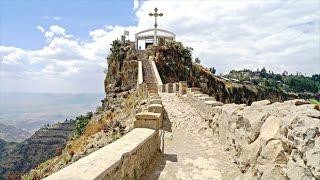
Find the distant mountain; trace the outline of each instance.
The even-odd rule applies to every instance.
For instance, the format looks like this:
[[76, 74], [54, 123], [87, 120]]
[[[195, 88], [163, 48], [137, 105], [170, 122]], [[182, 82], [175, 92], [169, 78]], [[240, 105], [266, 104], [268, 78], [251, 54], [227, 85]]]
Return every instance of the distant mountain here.
[[0, 139], [0, 179], [4, 179], [9, 173], [12, 174], [12, 173], [19, 176], [43, 162], [50, 158], [55, 156], [57, 152], [64, 148], [68, 139], [72, 137], [74, 133], [75, 125], [74, 121], [67, 121], [69, 122], [59, 123], [55, 124], [49, 127], [44, 127], [35, 132], [31, 137], [20, 143], [11, 142], [11, 143]]
[[31, 136], [32, 135], [28, 132], [11, 125], [7, 125], [0, 123], [0, 139], [2, 139], [9, 142], [21, 142], [27, 138]]
[[91, 93], [85, 94], [52, 93], [28, 93], [6, 92], [0, 92], [0, 123], [8, 125], [8, 124], [13, 125], [18, 128], [32, 133], [48, 124], [54, 124], [58, 122], [62, 122], [66, 119], [71, 119], [76, 117], [89, 111], [94, 111], [100, 104], [100, 100], [104, 98], [104, 94], [95, 94]]

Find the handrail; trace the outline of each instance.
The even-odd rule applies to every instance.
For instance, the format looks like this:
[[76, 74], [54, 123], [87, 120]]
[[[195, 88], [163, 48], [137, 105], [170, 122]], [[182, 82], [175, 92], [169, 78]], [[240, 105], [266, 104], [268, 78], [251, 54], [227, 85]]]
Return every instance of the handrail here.
[[162, 81], [157, 68], [155, 63], [152, 59], [151, 61], [152, 69], [154, 73], [155, 77], [157, 81], [158, 86], [159, 86], [163, 85]]
[[143, 83], [143, 79], [142, 66], [142, 62], [140, 61], [138, 61], [138, 79], [137, 80], [138, 86]]

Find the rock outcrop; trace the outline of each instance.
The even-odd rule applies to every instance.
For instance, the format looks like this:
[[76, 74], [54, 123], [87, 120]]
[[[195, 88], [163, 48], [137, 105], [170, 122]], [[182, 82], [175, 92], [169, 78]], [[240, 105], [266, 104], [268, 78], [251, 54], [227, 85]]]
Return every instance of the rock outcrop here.
[[214, 75], [206, 68], [205, 68], [199, 64], [192, 62], [192, 53], [191, 55], [192, 48], [184, 47], [180, 42], [168, 42], [161, 46], [148, 48], [146, 53], [150, 56], [154, 56], [157, 67], [163, 83], [172, 83], [180, 81], [187, 81], [190, 88], [191, 87], [200, 87], [202, 92], [214, 97], [219, 101], [226, 103], [233, 103], [242, 104], [240, 103], [250, 104], [255, 101], [266, 99], [268, 99], [273, 102], [282, 101], [295, 98], [298, 98], [291, 94], [287, 94], [279, 90], [269, 89], [250, 84], [239, 84], [225, 80]]
[[105, 91], [107, 95], [111, 92], [119, 92], [128, 90], [132, 89], [136, 86], [137, 82], [138, 68], [138, 53], [134, 48], [134, 44], [129, 42], [121, 42], [115, 39], [111, 45], [112, 46], [110, 50], [111, 52], [107, 58], [108, 60], [108, 67], [104, 83]]
[[244, 175], [238, 179], [320, 179], [320, 112], [314, 109], [313, 105], [308, 104], [303, 100], [292, 100], [281, 103], [277, 102], [273, 103], [267, 100], [252, 103], [251, 107], [243, 104], [226, 104], [222, 106], [217, 106], [213, 108], [213, 116], [210, 121], [210, 126], [218, 137], [225, 150], [233, 154], [235, 163], [236, 163]]

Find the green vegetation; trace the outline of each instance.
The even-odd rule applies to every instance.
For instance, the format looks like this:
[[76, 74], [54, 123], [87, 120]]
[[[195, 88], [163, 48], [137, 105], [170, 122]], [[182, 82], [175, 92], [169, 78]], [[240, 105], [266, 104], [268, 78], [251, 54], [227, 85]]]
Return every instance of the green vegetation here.
[[318, 105], [320, 105], [320, 100], [312, 99], [309, 100], [311, 104]]
[[317, 97], [317, 94], [319, 94], [320, 88], [320, 74], [316, 74], [309, 77], [298, 73], [295, 75], [290, 74], [289, 76], [286, 71], [281, 74], [276, 74], [271, 71], [267, 71], [264, 67], [261, 70], [253, 71], [247, 69], [238, 71], [234, 70], [230, 71], [230, 73], [225, 77], [232, 79], [236, 79], [241, 82], [250, 81], [257, 85], [271, 89], [278, 90], [282, 90], [286, 92], [301, 93], [305, 93], [313, 94], [314, 98], [320, 99], [320, 97]]
[[314, 80], [312, 78], [301, 75], [288, 75], [290, 76], [285, 76], [283, 79], [284, 82], [287, 86], [286, 90], [294, 92], [311, 92], [315, 93], [319, 91], [320, 89], [320, 81]]
[[216, 73], [216, 69], [214, 67], [210, 67], [212, 68], [209, 68], [210, 72], [214, 75]]
[[201, 62], [202, 61], [198, 58], [195, 58], [195, 63], [196, 63], [200, 64]]
[[78, 136], [82, 135], [85, 131], [85, 129], [90, 120], [92, 116], [92, 112], [88, 112], [85, 116], [81, 115], [81, 116], [76, 117], [76, 127], [75, 132], [77, 136]]
[[174, 82], [181, 80], [187, 80], [190, 74], [192, 66], [192, 48], [183, 46], [182, 43], [173, 41], [168, 41], [170, 42], [165, 42], [165, 45], [160, 48], [149, 49], [148, 52], [149, 54], [158, 53], [162, 56], [157, 59], [156, 64], [159, 72], [166, 72], [164, 73], [160, 73], [161, 78], [163, 82], [163, 83]]

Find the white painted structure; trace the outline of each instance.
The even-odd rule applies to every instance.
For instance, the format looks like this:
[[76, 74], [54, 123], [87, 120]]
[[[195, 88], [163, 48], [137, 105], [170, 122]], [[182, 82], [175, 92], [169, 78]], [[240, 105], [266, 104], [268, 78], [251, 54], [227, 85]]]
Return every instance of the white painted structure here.
[[163, 13], [158, 13], [158, 9], [156, 7], [154, 10], [154, 13], [149, 13], [149, 16], [151, 16], [155, 18], [155, 22], [154, 27], [153, 29], [149, 29], [139, 32], [135, 34], [135, 48], [138, 50], [144, 50], [148, 47], [146, 46], [152, 45], [157, 46], [159, 42], [159, 39], [163, 39], [165, 41], [171, 40], [175, 40], [175, 34], [169, 31], [161, 29], [158, 29], [157, 18], [163, 16]]
[[[154, 28], [150, 29], [144, 30], [135, 34], [135, 46], [137, 50], [144, 50], [150, 45], [158, 45], [159, 41], [161, 38], [166, 41], [170, 41], [175, 40], [175, 36], [176, 36], [174, 33], [167, 30], [161, 29], [157, 29]], [[157, 34], [155, 39], [154, 37], [154, 32], [157, 31]], [[155, 41], [157, 42], [154, 42]]]

